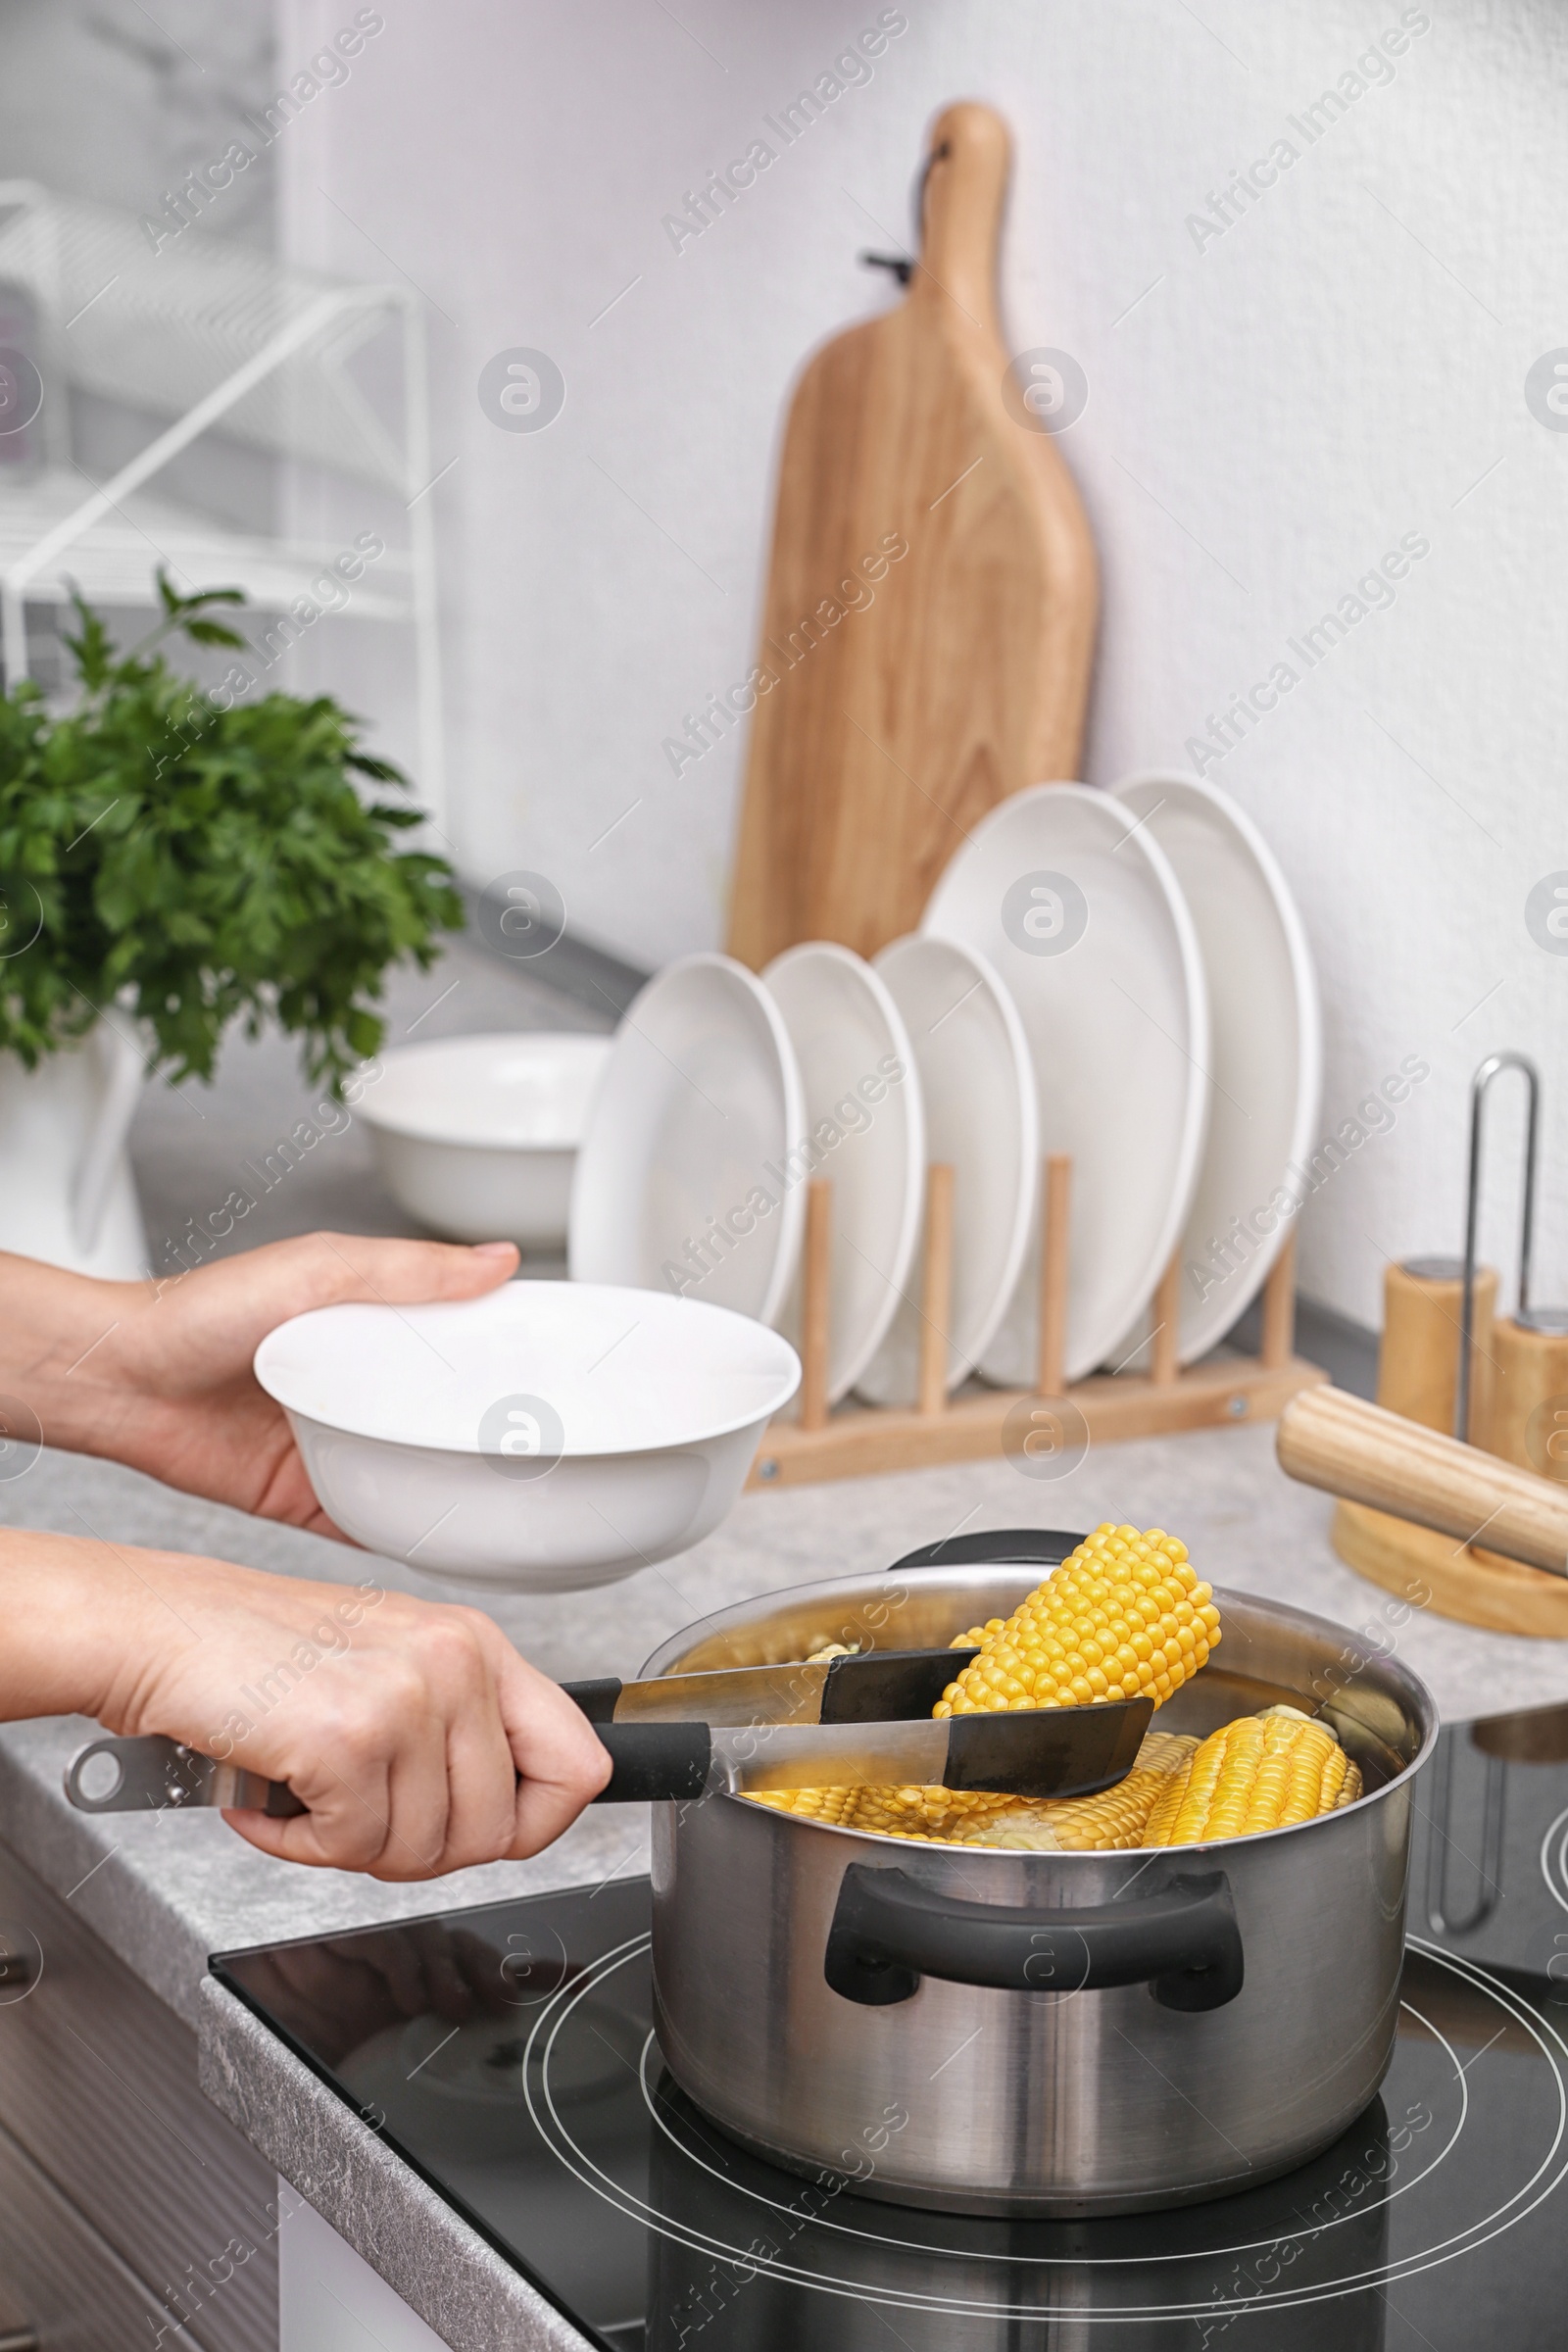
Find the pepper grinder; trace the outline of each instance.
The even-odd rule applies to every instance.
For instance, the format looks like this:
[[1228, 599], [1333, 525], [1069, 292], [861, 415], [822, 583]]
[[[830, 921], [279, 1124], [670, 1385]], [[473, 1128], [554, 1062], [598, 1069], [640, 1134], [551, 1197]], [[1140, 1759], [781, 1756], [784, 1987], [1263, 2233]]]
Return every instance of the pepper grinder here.
[[[1446, 1435], [1456, 1428], [1458, 1375], [1465, 1291], [1465, 1264], [1463, 1258], [1431, 1256], [1389, 1265], [1385, 1276], [1384, 1326], [1380, 1348], [1376, 1401], [1381, 1407]], [[1469, 1418], [1478, 1428], [1486, 1417], [1491, 1400], [1494, 1321], [1498, 1280], [1494, 1268], [1477, 1267], [1472, 1277], [1472, 1357], [1482, 1377], [1473, 1379]]]

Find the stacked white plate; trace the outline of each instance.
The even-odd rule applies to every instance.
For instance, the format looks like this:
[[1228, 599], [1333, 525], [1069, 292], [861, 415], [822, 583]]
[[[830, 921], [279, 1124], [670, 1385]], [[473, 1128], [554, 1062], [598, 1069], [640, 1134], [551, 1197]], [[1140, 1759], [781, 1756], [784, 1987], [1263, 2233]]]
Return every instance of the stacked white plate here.
[[775, 1322], [790, 1296], [800, 1256], [806, 1194], [795, 1161], [805, 1139], [805, 1103], [799, 1063], [779, 1009], [767, 990], [742, 964], [720, 955], [698, 954], [666, 966], [635, 999], [615, 1035], [579, 1152], [570, 1208], [568, 1260], [571, 1279], [669, 1291]]
[[829, 1396], [843, 1396], [876, 1354], [905, 1296], [919, 1231], [925, 1169], [924, 1117], [909, 1040], [893, 999], [867, 963], [840, 946], [810, 944], [789, 951], [760, 979], [726, 956], [697, 954], [667, 967], [638, 996], [615, 1038], [580, 1154], [572, 1200], [568, 1265], [573, 1279], [654, 1288], [740, 1309], [790, 1333], [799, 1329], [801, 1257], [808, 1179], [829, 1174], [834, 1188]]
[[[954, 1168], [954, 1222], [946, 1378], [951, 1390], [984, 1357], [1014, 1293], [1036, 1221], [1040, 1159], [1036, 1086], [1026, 1037], [1011, 998], [984, 955], [936, 937], [909, 936], [891, 945], [876, 957], [876, 970], [904, 1019], [925, 1113], [927, 1162]], [[857, 1383], [861, 1396], [880, 1405], [909, 1405], [915, 1400], [925, 1305], [915, 1285], [906, 1285], [885, 1338]]]
[[1193, 917], [1207, 978], [1210, 1021], [1208, 1134], [1183, 1224], [1179, 1361], [1193, 1361], [1217, 1345], [1255, 1297], [1293, 1228], [1314, 1144], [1322, 1082], [1321, 1015], [1310, 951], [1298, 911], [1273, 854], [1252, 822], [1228, 797], [1193, 776], [1155, 771], [1129, 778], [1113, 788], [1116, 799], [1164, 852]]
[[1151, 774], [1107, 792], [1047, 784], [1004, 801], [977, 825], [937, 885], [918, 935], [891, 944], [871, 966], [843, 947], [812, 942], [782, 954], [760, 978], [721, 955], [694, 955], [662, 971], [629, 1008], [598, 1085], [579, 1155], [571, 1204], [569, 1259], [573, 1279], [662, 1290], [742, 1310], [798, 1338], [807, 1181], [833, 1180], [828, 1393], [892, 1405], [914, 1401], [923, 1324], [921, 1250], [928, 1163], [956, 1170], [946, 1377], [1032, 1387], [1038, 1363], [1039, 1171], [1046, 1153], [1072, 1157], [1066, 1378], [1141, 1361], [1154, 1288], [1179, 1246], [1184, 1272], [1179, 1351], [1184, 1362], [1211, 1348], [1254, 1296], [1289, 1230], [1317, 1106], [1321, 1055], [1316, 995], [1304, 934], [1278, 867], [1253, 827], [1222, 795], [1193, 778]]
[[[1070, 1152], [1073, 1161], [1066, 1378], [1077, 1380], [1108, 1361], [1152, 1297], [1185, 1221], [1207, 1125], [1208, 999], [1196, 930], [1168, 860], [1108, 795], [1074, 784], [1056, 784], [1016, 794], [990, 811], [951, 861], [928, 906], [923, 930], [987, 955], [1014, 999], [1027, 1040], [1038, 1091], [1042, 1152]], [[1004, 1386], [1032, 1386], [1038, 1361], [1039, 1232], [1035, 1232], [1003, 1324], [980, 1361], [985, 1376]]]
[[[789, 950], [766, 967], [762, 980], [777, 1004], [801, 1068], [804, 1102], [804, 1134], [794, 1158], [797, 1185], [806, 1174], [829, 1176], [833, 1184], [827, 1393], [830, 1402], [842, 1398], [871, 1364], [906, 1298], [919, 1231], [926, 1165], [925, 1114], [911, 1042], [893, 997], [873, 969], [848, 948], [811, 942]], [[779, 1327], [799, 1346], [801, 1283], [797, 1276]]]
[[[924, 929], [990, 954], [1018, 1005], [1039, 1085], [1042, 1148], [1073, 1158], [1066, 1378], [1099, 1368], [1138, 1369], [1145, 1357], [1152, 1293], [1177, 1248], [1183, 1264], [1178, 1359], [1189, 1362], [1215, 1346], [1256, 1294], [1287, 1236], [1321, 1089], [1320, 1027], [1315, 983], [1303, 929], [1281, 872], [1254, 827], [1221, 793], [1192, 777], [1155, 773], [1130, 779], [1108, 794], [1058, 783], [1020, 794], [990, 812], [950, 864], [928, 906]], [[1033, 1383], [1038, 1351], [1038, 1241], [996, 1340], [980, 1360], [983, 1375], [1008, 1386]]]

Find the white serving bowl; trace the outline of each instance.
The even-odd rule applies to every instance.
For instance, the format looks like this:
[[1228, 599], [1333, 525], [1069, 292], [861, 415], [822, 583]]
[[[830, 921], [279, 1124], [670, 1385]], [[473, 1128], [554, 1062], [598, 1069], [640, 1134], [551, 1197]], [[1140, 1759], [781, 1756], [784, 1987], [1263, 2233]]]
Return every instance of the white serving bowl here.
[[739, 1496], [767, 1420], [795, 1395], [801, 1366], [791, 1346], [763, 1325], [729, 1310], [650, 1291], [546, 1281], [510, 1283], [479, 1300], [408, 1306], [344, 1304], [310, 1311], [277, 1327], [256, 1351], [259, 1384], [285, 1408], [318, 1498], [338, 1527], [370, 1549], [433, 1575], [508, 1591], [562, 1591], [608, 1583], [690, 1546], [715, 1527]]
[[403, 1209], [437, 1232], [459, 1241], [512, 1240], [528, 1251], [564, 1248], [575, 1156], [594, 1091], [611, 1050], [610, 1038], [573, 1033], [516, 1032], [433, 1041], [388, 1052], [356, 1107], [371, 1130], [379, 1171]]

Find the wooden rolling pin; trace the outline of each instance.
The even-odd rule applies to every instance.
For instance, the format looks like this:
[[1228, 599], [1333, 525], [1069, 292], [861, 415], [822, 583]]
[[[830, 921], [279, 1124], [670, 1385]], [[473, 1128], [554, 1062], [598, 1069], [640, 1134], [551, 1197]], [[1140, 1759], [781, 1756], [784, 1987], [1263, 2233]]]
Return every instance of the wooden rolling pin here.
[[1289, 1476], [1342, 1497], [1440, 1532], [1466, 1545], [1484, 1537], [1486, 1549], [1562, 1577], [1568, 1577], [1568, 1490], [1499, 1458], [1326, 1385], [1301, 1392], [1285, 1406], [1277, 1431], [1277, 1457]]

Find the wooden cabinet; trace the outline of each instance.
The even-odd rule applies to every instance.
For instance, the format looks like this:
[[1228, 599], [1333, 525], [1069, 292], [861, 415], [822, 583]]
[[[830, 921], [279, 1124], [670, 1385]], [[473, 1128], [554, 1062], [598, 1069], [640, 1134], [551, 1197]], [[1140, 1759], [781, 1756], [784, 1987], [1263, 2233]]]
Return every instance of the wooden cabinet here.
[[204, 2352], [277, 2352], [278, 2183], [274, 2173], [202, 2094], [197, 2083], [195, 2036], [59, 1898], [0, 1845], [0, 2305], [26, 2315], [42, 2352], [114, 2352], [122, 2346], [197, 2345]]

